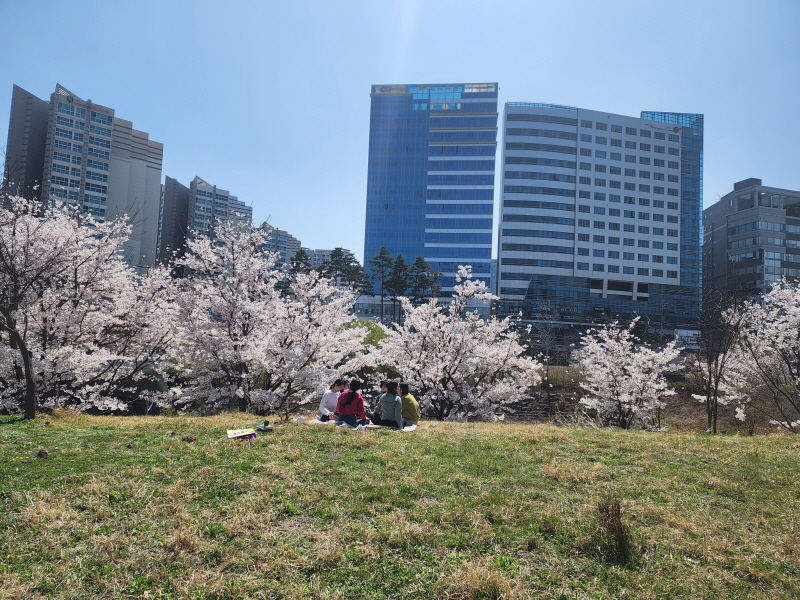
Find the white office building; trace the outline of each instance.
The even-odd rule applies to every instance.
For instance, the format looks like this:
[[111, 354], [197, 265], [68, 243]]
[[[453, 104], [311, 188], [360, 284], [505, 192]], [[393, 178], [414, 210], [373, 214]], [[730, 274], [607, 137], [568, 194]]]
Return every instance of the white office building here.
[[673, 113], [641, 113], [645, 119], [565, 106], [530, 103], [507, 103], [504, 116], [503, 184], [498, 253], [498, 286], [501, 314], [523, 314], [524, 318], [534, 320], [544, 306], [555, 309], [562, 323], [587, 323], [644, 316], [664, 330], [696, 321], [700, 295], [700, 212], [702, 204], [702, 157], [703, 115]]

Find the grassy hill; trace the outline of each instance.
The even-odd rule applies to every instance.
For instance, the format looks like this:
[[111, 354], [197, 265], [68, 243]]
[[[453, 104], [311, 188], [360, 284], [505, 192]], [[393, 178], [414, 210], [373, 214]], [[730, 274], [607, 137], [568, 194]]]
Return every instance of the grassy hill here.
[[[233, 414], [210, 417], [92, 417], [61, 413], [26, 422], [0, 418], [0, 598], [375, 598], [555, 598], [571, 599], [636, 598], [792, 599], [800, 597], [799, 437], [629, 432], [512, 424], [437, 424], [408, 435], [387, 431], [357, 433], [333, 427], [288, 423], [250, 443], [224, 439], [225, 429], [256, 424], [250, 416]], [[34, 458], [44, 448], [48, 458]]]

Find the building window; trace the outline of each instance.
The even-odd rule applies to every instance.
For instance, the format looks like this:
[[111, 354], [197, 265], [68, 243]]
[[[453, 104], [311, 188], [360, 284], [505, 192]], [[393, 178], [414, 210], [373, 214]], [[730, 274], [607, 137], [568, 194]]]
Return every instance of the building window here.
[[663, 146], [658, 145], [654, 145], [653, 151], [656, 153], [659, 153], [664, 154], [665, 152], [665, 147]]
[[577, 255], [582, 256], [589, 256], [589, 249], [587, 248], [578, 248], [577, 251]]
[[653, 269], [652, 272], [652, 276], [655, 277], [663, 277], [663, 270], [659, 269]]
[[620, 216], [620, 209], [615, 209], [611, 208], [613, 209], [609, 209], [609, 216], [613, 216], [618, 217]]
[[653, 206], [656, 208], [664, 208], [664, 201], [662, 200], [653, 199]]
[[595, 143], [598, 144], [606, 145], [607, 143], [607, 137], [597, 136], [595, 138]]
[[653, 161], [653, 165], [656, 167], [665, 167], [665, 161], [662, 159], [654, 158]]
[[667, 256], [666, 259], [667, 264], [673, 264], [677, 265], [678, 263], [678, 258], [673, 256]]
[[674, 215], [667, 215], [667, 222], [677, 224], [678, 222], [678, 216]]
[[639, 164], [646, 165], [650, 165], [650, 158], [648, 157], [639, 157]]
[[628, 177], [636, 177], [636, 170], [634, 169], [630, 169], [626, 168], [625, 171], [625, 176]]
[[618, 223], [612, 222], [608, 224], [608, 229], [611, 230], [619, 231], [620, 229], [620, 224]]
[[593, 271], [598, 272], [603, 272], [604, 270], [604, 265], [602, 264], [593, 264]]
[[605, 159], [607, 154], [606, 151], [596, 150], [595, 152], [595, 156], [596, 158]]
[[631, 276], [634, 272], [634, 268], [632, 267], [627, 266], [623, 266], [623, 274], [631, 274]]
[[678, 246], [677, 243], [667, 243], [667, 250], [670, 251], [676, 251], [678, 250]]
[[663, 181], [665, 178], [663, 173], [653, 172], [653, 179]]
[[635, 256], [634, 253], [630, 252], [623, 252], [623, 260], [634, 260]]
[[591, 170], [591, 163], [581, 162], [579, 164], [579, 169], [582, 170]]
[[668, 202], [667, 204], [667, 208], [670, 210], [678, 210], [678, 203], [676, 202]]
[[636, 163], [636, 156], [634, 155], [627, 155], [626, 153], [625, 158], [625, 162], [634, 163]]
[[624, 218], [631, 218], [631, 219], [635, 218], [635, 211], [629, 210], [625, 210], [624, 213]]
[[649, 248], [649, 240], [640, 239], [638, 240], [637, 241], [637, 246], [641, 248]]
[[621, 175], [622, 171], [620, 167], [614, 166], [610, 166], [609, 169], [610, 174], [614, 174]]
[[610, 159], [616, 161], [621, 161], [622, 159], [621, 154], [619, 153], [611, 152], [610, 155]]
[[665, 133], [661, 132], [654, 132], [654, 137], [655, 139], [664, 140], [665, 138]]
[[591, 197], [590, 191], [586, 190], [580, 190], [579, 193], [578, 197], [581, 199], [590, 199]]
[[659, 213], [655, 213], [651, 216], [654, 221], [663, 222], [664, 220], [664, 215]]
[[578, 221], [578, 226], [581, 227], [590, 227], [590, 220], [580, 219]]
[[600, 172], [605, 173], [606, 171], [606, 165], [600, 164], [595, 164], [594, 168], [595, 172]]
[[604, 250], [600, 249], [594, 249], [593, 252], [593, 257], [595, 257], [604, 258], [604, 254], [605, 254]]
[[581, 127], [586, 128], [592, 128], [592, 121], [586, 120], [581, 120]]
[[651, 148], [650, 144], [642, 143], [640, 143], [639, 147], [640, 151], [648, 151], [648, 153], [651, 149]]
[[660, 255], [653, 255], [652, 258], [652, 262], [657, 263], [663, 263], [664, 261], [664, 257]]
[[624, 199], [624, 203], [627, 204], [635, 204], [635, 197], [625, 196]]
[[680, 155], [680, 150], [677, 148], [670, 148], [669, 147], [668, 152], [669, 155], [678, 156]]
[[639, 192], [648, 193], [650, 192], [650, 186], [645, 184], [639, 184]]
[[614, 180], [612, 180], [608, 183], [610, 183], [609, 187], [617, 189], [621, 189], [621, 184], [622, 182]]
[[589, 134], [580, 134], [580, 141], [583, 142], [587, 142], [591, 143], [592, 141], [592, 136]]
[[628, 191], [635, 191], [636, 189], [636, 184], [631, 182], [625, 182], [624, 185], [624, 189]]
[[579, 184], [586, 185], [591, 185], [591, 178], [589, 177], [579, 177]]
[[617, 265], [608, 265], [608, 272], [611, 273], [619, 273], [619, 266]]
[[577, 238], [579, 242], [589, 242], [590, 240], [590, 236], [589, 234], [579, 233]]
[[632, 224], [624, 224], [623, 227], [623, 231], [633, 233], [635, 232], [635, 226]]
[[601, 235], [594, 235], [593, 238], [593, 242], [596, 243], [605, 243], [605, 236]]
[[606, 131], [607, 129], [607, 125], [606, 123], [596, 122], [595, 124], [595, 128], [598, 130]]
[[668, 161], [668, 168], [673, 169], [679, 169], [679, 163], [674, 161]]
[[679, 183], [679, 176], [670, 174], [667, 178], [669, 182], [674, 183]]
[[[608, 238], [608, 243], [611, 245], [620, 245], [620, 238], [618, 237], [612, 236]], [[610, 251], [609, 253], [609, 257], [614, 258], [619, 258], [619, 252], [617, 251]]]
[[584, 213], [590, 213], [590, 206], [588, 205], [579, 205], [578, 210], [579, 208], [579, 212]]
[[619, 203], [621, 199], [622, 198], [618, 195], [614, 194], [610, 194], [609, 197], [609, 202], [612, 202]]
[[591, 148], [580, 148], [580, 155], [583, 156], [591, 156], [592, 154]]
[[677, 271], [672, 271], [668, 270], [667, 273], [667, 278], [677, 278]]
[[650, 200], [646, 198], [639, 198], [639, 205], [642, 206], [649, 206], [650, 204]]
[[667, 229], [667, 236], [670, 237], [678, 237], [678, 231], [676, 230], [671, 229]]
[[626, 141], [625, 144], [625, 148], [635, 150], [637, 146], [637, 143], [634, 141]]
[[639, 132], [641, 137], [651, 138], [651, 132], [650, 130], [642, 129]]
[[606, 186], [606, 180], [604, 179], [597, 179], [597, 177], [594, 181], [594, 184], [595, 186], [604, 187]]
[[589, 263], [579, 262], [577, 264], [577, 270], [589, 270]]
[[650, 177], [650, 172], [648, 171], [644, 171], [640, 170], [639, 173], [639, 177], [641, 178], [645, 178], [649, 179]]
[[649, 276], [649, 269], [647, 268], [641, 268], [641, 267], [637, 269], [637, 274], [641, 276]]
[[638, 261], [641, 262], [649, 262], [649, 255], [640, 253], [639, 255], [638, 253]]
[[[595, 192], [594, 195], [594, 200], [599, 201], [605, 201], [605, 194], [600, 192]], [[598, 213], [596, 212], [600, 209], [599, 207], [595, 207], [595, 213], [600, 214], [604, 214], [605, 209], [603, 208], [602, 207], [603, 213]]]
[[629, 135], [637, 135], [637, 129], [632, 127], [626, 127], [626, 134]]
[[631, 238], [624, 238], [623, 241], [623, 245], [625, 246], [629, 246], [631, 247], [635, 245], [635, 240]]
[[648, 234], [650, 233], [649, 229], [651, 229], [647, 226], [639, 226], [638, 228], [638, 232], [641, 234]]
[[621, 139], [611, 138], [610, 143], [611, 146], [616, 147], [622, 147], [622, 141]]
[[649, 220], [649, 213], [645, 212], [639, 212], [638, 214], [638, 218], [641, 220]]

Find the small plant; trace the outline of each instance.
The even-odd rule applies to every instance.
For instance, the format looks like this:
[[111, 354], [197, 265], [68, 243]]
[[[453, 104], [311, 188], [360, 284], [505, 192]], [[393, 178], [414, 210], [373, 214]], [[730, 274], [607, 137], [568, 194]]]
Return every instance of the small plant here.
[[599, 529], [595, 544], [604, 560], [610, 564], [621, 565], [630, 565], [635, 557], [635, 550], [632, 535], [624, 519], [621, 501], [615, 497], [600, 499], [597, 504], [599, 523]]

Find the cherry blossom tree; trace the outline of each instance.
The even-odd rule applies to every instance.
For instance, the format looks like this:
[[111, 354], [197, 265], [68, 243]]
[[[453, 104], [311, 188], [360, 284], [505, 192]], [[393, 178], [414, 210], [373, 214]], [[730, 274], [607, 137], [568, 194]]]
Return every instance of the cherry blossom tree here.
[[525, 355], [526, 348], [520, 344], [510, 321], [481, 317], [475, 305], [493, 300], [494, 296], [486, 291], [485, 282], [472, 279], [471, 267], [460, 267], [455, 292], [450, 303], [439, 303], [435, 298], [415, 307], [408, 298], [400, 298], [405, 321], [386, 329], [387, 336], [372, 359], [375, 364], [396, 371], [416, 392], [423, 413], [442, 419], [463, 419], [474, 417], [496, 421], [500, 409], [525, 397], [529, 388], [541, 382], [539, 363]]
[[640, 342], [632, 332], [639, 318], [622, 328], [616, 321], [603, 328], [589, 330], [584, 337], [582, 346], [575, 355], [585, 378], [579, 384], [588, 394], [580, 400], [581, 404], [596, 412], [605, 423], [628, 429], [637, 424], [645, 428], [653, 428], [658, 409], [665, 406], [661, 398], [676, 393], [667, 387], [664, 372], [680, 353], [671, 342], [662, 349], [654, 349]]
[[188, 274], [177, 295], [180, 341], [175, 347], [173, 363], [182, 383], [175, 404], [180, 409], [216, 410], [236, 405], [241, 410], [287, 414], [308, 403], [340, 373], [349, 370], [363, 352], [359, 329], [345, 330], [345, 324], [352, 320], [353, 293], [339, 288], [315, 272], [298, 273], [290, 281], [275, 266], [275, 256], [264, 252], [263, 232], [243, 226], [222, 224], [215, 231], [216, 239], [202, 237], [188, 242], [188, 252], [181, 262]]
[[130, 231], [124, 222], [102, 223], [67, 207], [45, 207], [39, 202], [10, 197], [0, 210], [0, 328], [5, 342], [0, 353], [0, 381], [3, 385], [2, 402], [5, 410], [14, 411], [21, 396], [25, 418], [33, 418], [39, 405], [124, 410], [123, 394], [133, 392], [141, 380], [146, 379], [169, 342], [169, 328], [162, 322], [167, 298], [165, 273], [157, 272], [143, 279], [137, 277], [122, 259], [122, 246]]
[[768, 417], [773, 424], [793, 433], [800, 432], [800, 285], [785, 281], [777, 284], [758, 301], [753, 302], [747, 307], [746, 322], [741, 340], [741, 348], [743, 355], [737, 363], [736, 372], [747, 383], [739, 385], [744, 397], [737, 413], [738, 418], [744, 420], [747, 411], [754, 411]]
[[745, 316], [744, 305], [738, 300], [718, 291], [712, 291], [704, 295], [700, 318], [701, 335], [698, 349], [687, 353], [685, 361], [686, 370], [690, 377], [701, 390], [700, 394], [692, 396], [706, 406], [708, 432], [717, 433], [719, 407], [738, 402], [741, 398], [739, 391], [742, 382], [735, 367], [737, 363], [737, 349]]

